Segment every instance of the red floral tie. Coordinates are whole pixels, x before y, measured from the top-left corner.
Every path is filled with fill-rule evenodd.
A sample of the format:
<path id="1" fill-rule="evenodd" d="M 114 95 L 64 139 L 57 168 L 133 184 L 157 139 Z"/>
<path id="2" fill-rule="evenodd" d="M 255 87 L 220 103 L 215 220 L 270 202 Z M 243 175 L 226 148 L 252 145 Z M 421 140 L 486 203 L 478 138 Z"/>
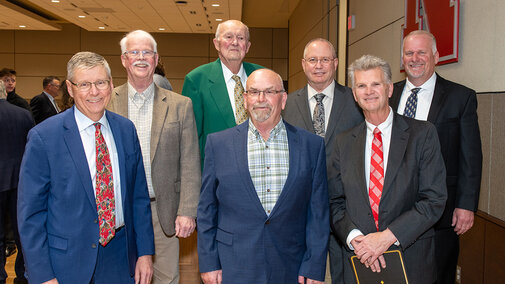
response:
<path id="1" fill-rule="evenodd" d="M 369 199 L 375 223 L 377 230 L 379 230 L 378 219 L 379 205 L 383 188 L 384 180 L 383 153 L 383 149 L 381 133 L 379 129 L 375 128 L 373 132 L 374 136 L 372 143 L 372 150 L 370 170 L 369 193 Z"/>
<path id="2" fill-rule="evenodd" d="M 96 200 L 100 232 L 100 239 L 99 241 L 102 246 L 106 246 L 109 241 L 115 236 L 115 204 L 112 168 L 111 161 L 107 146 L 102 134 L 100 123 L 95 123 L 94 125 L 96 129 L 95 132 L 96 158 Z"/>

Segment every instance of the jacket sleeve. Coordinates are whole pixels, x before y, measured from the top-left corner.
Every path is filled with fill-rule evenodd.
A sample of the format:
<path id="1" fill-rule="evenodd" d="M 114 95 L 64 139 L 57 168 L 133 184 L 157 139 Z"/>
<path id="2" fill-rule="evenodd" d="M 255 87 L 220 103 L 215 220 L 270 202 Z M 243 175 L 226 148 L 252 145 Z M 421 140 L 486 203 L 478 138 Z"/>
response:
<path id="1" fill-rule="evenodd" d="M 326 166 L 326 159 L 324 141 L 320 139 L 319 151 L 315 161 L 312 179 L 312 187 L 310 200 L 307 212 L 306 239 L 306 250 L 299 271 L 299 275 L 315 280 L 324 281 L 325 277 L 329 232 L 329 213 L 328 192 Z"/>
<path id="2" fill-rule="evenodd" d="M 21 166 L 19 183 L 18 188 L 18 202 L 17 206 L 18 214 L 18 227 L 23 249 L 24 259 L 30 282 L 37 283 L 41 283 L 55 278 L 49 254 L 48 241 L 48 234 L 46 228 L 48 201 L 51 189 L 50 171 L 49 162 L 47 155 L 46 146 L 36 130 L 31 130 L 28 136 L 28 140 L 22 162 Z"/>
<path id="3" fill-rule="evenodd" d="M 208 272 L 222 269 L 219 259 L 216 242 L 217 223 L 218 213 L 218 202 L 216 193 L 218 186 L 218 182 L 215 170 L 212 135 L 210 135 L 207 140 L 206 147 L 206 154 L 202 179 L 202 187 L 200 195 L 200 199 L 197 212 L 197 226 L 198 230 L 197 239 L 200 272 Z"/>
<path id="4" fill-rule="evenodd" d="M 182 132 L 180 146 L 181 185 L 181 193 L 177 216 L 188 216 L 196 218 L 197 208 L 200 193 L 201 181 L 200 150 L 199 149 L 198 138 L 192 104 L 190 100 L 187 100 L 184 109 L 184 115 L 182 121 Z"/>

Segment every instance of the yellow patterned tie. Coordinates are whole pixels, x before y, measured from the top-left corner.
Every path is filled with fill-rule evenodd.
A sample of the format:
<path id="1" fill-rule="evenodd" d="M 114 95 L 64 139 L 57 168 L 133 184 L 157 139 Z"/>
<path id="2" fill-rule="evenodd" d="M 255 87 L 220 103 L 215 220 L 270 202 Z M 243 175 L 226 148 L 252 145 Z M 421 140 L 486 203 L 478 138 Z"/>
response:
<path id="1" fill-rule="evenodd" d="M 243 98 L 244 89 L 240 80 L 240 77 L 236 75 L 233 75 L 232 78 L 236 83 L 234 90 L 235 110 L 236 108 L 235 116 L 237 125 L 240 124 L 246 120 L 248 116 L 244 106 L 244 96 Z"/>

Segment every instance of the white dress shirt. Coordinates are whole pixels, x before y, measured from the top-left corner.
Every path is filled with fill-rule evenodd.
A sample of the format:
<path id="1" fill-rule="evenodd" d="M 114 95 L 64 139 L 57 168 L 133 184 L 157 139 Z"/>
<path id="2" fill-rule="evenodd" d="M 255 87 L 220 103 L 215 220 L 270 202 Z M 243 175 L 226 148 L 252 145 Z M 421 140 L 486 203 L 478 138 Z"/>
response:
<path id="1" fill-rule="evenodd" d="M 58 114 L 60 111 L 60 110 L 55 101 L 54 97 L 47 93 L 48 92 L 43 91 L 43 92 L 49 99 L 56 111 Z"/>
<path id="2" fill-rule="evenodd" d="M 369 189 L 370 177 L 370 168 L 372 152 L 372 142 L 374 138 L 373 132 L 376 127 L 380 130 L 382 139 L 383 153 L 383 157 L 384 177 L 386 176 L 387 170 L 387 166 L 389 154 L 391 140 L 392 126 L 394 116 L 393 111 L 390 106 L 389 114 L 386 120 L 377 126 L 365 120 L 366 125 L 367 129 L 366 132 L 365 157 L 364 161 L 365 169 L 365 173 L 367 193 Z M 359 229 L 353 229 L 349 234 L 346 240 L 347 244 L 351 250 L 354 250 L 350 242 L 356 237 L 363 234 Z M 399 242 L 395 242 L 396 245 L 399 245 Z"/>
<path id="3" fill-rule="evenodd" d="M 153 189 L 151 167 L 150 151 L 151 131 L 153 114 L 154 94 L 155 84 L 153 83 L 142 93 L 138 93 L 128 82 L 128 117 L 134 124 L 136 128 L 141 148 L 141 149 L 148 188 L 150 198 L 155 198 L 155 194 Z"/>
<path id="4" fill-rule="evenodd" d="M 242 63 L 238 73 L 234 74 L 221 62 L 222 69 L 224 78 L 226 85 L 231 106 L 235 117 L 235 121 L 237 120 L 236 113 L 234 90 L 236 83 L 232 78 L 233 75 L 236 75 L 240 77 L 240 80 L 245 92 L 246 88 L 247 75 L 244 68 Z"/>
<path id="5" fill-rule="evenodd" d="M 115 206 L 115 213 L 116 229 L 124 225 L 124 220 L 122 204 L 121 187 L 118 154 L 114 138 L 108 121 L 105 114 L 98 121 L 101 125 L 101 131 L 107 146 L 111 160 L 113 177 Z M 74 106 L 74 114 L 84 149 L 90 173 L 92 180 L 93 190 L 96 198 L 96 157 L 95 128 L 94 124 L 95 122 L 83 114 Z"/>
<path id="6" fill-rule="evenodd" d="M 432 73 L 434 74 L 423 84 L 419 86 L 420 90 L 417 94 L 418 98 L 417 106 L 416 110 L 415 119 L 420 120 L 427 120 L 433 97 L 436 80 L 436 73 Z M 409 97 L 413 88 L 417 88 L 407 78 L 405 87 L 402 93 L 399 103 L 397 111 L 398 114 L 403 115 L 408 97 Z"/>
<path id="7" fill-rule="evenodd" d="M 328 124 L 330 117 L 334 94 L 335 85 L 335 81 L 331 81 L 333 82 L 321 92 L 325 95 L 322 102 L 324 107 L 325 115 L 325 131 L 327 130 Z M 313 116 L 315 107 L 316 107 L 317 102 L 314 96 L 319 93 L 313 88 L 308 84 L 307 86 L 308 100 L 311 118 Z"/>

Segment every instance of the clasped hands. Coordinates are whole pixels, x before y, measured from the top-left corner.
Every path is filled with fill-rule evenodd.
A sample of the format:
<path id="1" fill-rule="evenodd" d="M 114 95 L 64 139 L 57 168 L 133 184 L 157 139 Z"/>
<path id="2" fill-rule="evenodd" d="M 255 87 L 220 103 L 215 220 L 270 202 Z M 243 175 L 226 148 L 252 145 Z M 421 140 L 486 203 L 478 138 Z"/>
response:
<path id="1" fill-rule="evenodd" d="M 355 254 L 358 258 L 366 267 L 371 269 L 374 272 L 380 272 L 382 268 L 386 268 L 386 263 L 383 254 L 389 247 L 397 241 L 397 240 L 393 233 L 388 229 L 381 232 L 372 233 L 365 235 L 361 235 L 356 237 L 351 241 L 351 245 L 353 246 Z"/>

